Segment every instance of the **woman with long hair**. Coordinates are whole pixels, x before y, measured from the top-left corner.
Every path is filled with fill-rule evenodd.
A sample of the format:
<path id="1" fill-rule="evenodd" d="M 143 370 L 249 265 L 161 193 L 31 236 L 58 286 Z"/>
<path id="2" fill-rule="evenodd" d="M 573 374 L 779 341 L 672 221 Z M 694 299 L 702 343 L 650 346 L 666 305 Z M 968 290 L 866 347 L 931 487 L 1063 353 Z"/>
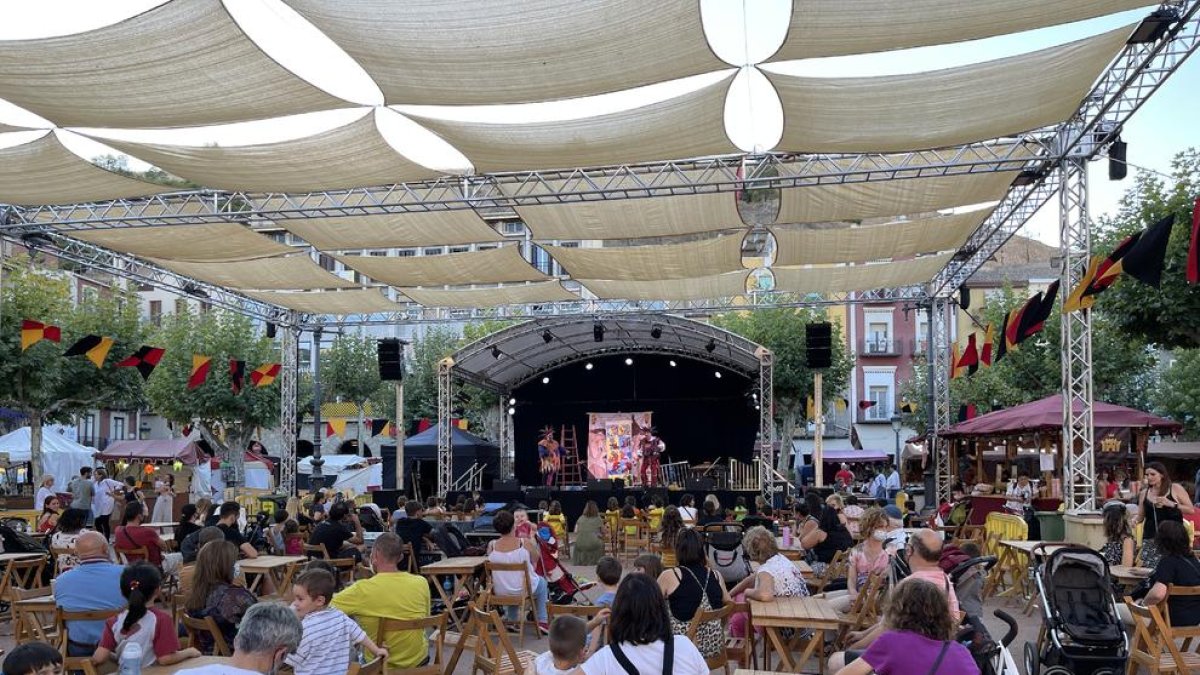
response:
<path id="1" fill-rule="evenodd" d="M 845 591 L 833 591 L 826 594 L 832 607 L 842 613 L 848 613 L 860 590 L 865 587 L 872 573 L 887 573 L 891 563 L 891 557 L 885 547 L 888 538 L 889 528 L 888 517 L 880 507 L 872 507 L 865 511 L 859 523 L 863 538 L 862 542 L 853 548 L 849 557 L 849 567 L 847 577 L 847 587 Z"/>
<path id="2" fill-rule="evenodd" d="M 1196 511 L 1187 492 L 1181 485 L 1173 483 L 1164 465 L 1157 461 L 1147 463 L 1145 469 L 1145 486 L 1138 495 L 1135 502 L 1139 509 L 1136 523 L 1143 523 L 1141 557 L 1141 566 L 1152 568 L 1156 568 L 1161 555 L 1155 540 L 1159 526 L 1166 522 L 1182 522 L 1184 514 L 1190 514 Z"/>
<path id="3" fill-rule="evenodd" d="M 185 603 L 185 609 L 190 617 L 196 618 L 213 617 L 227 643 L 231 644 L 243 615 L 257 600 L 251 592 L 234 584 L 235 566 L 237 562 L 237 547 L 232 543 L 222 539 L 206 543 L 198 553 L 189 591 Z M 213 639 L 199 633 L 199 647 L 205 654 L 211 654 L 213 647 Z"/>
<path id="4" fill-rule="evenodd" d="M 174 518 L 174 502 L 175 498 L 174 481 L 174 476 L 169 473 L 153 482 L 156 498 L 152 512 L 151 521 L 156 523 L 163 522 L 172 522 Z"/>
<path id="5" fill-rule="evenodd" d="M 1132 566 L 1134 561 L 1135 545 L 1132 529 L 1130 525 L 1125 505 L 1120 502 L 1110 502 L 1103 507 L 1103 518 L 1106 543 L 1101 547 L 1100 552 L 1110 565 Z"/>
<path id="6" fill-rule="evenodd" d="M 595 565 L 603 554 L 604 546 L 601 537 L 603 530 L 603 519 L 600 515 L 597 503 L 593 500 L 588 500 L 582 513 L 576 521 L 573 542 L 572 561 L 574 565 L 590 566 Z"/>
<path id="7" fill-rule="evenodd" d="M 674 545 L 678 533 L 685 527 L 678 507 L 670 505 L 665 508 L 661 524 L 661 531 L 660 546 L 663 565 L 667 568 L 675 567 L 677 563 Z"/>
<path id="8" fill-rule="evenodd" d="M 1178 595 L 1169 598 L 1169 586 L 1195 587 L 1200 586 L 1200 563 L 1193 554 L 1190 540 L 1182 523 L 1174 521 L 1167 521 L 1160 524 L 1156 537 L 1157 548 L 1162 554 L 1150 578 L 1151 587 L 1143 601 L 1144 606 L 1152 606 L 1166 601 L 1169 609 L 1170 625 L 1177 627 L 1200 626 L 1200 596 Z"/>
<path id="9" fill-rule="evenodd" d="M 812 565 L 814 573 L 818 575 L 823 573 L 826 565 L 830 562 L 838 551 L 849 549 L 854 542 L 842 519 L 841 509 L 843 502 L 837 495 L 831 495 L 820 514 L 817 527 L 801 538 L 801 546 L 807 550 L 811 550 L 816 560 Z"/>
<path id="10" fill-rule="evenodd" d="M 59 553 L 57 557 L 57 573 L 60 574 L 78 565 L 78 559 L 74 551 L 77 538 L 83 533 L 87 515 L 87 511 L 67 508 L 59 519 L 57 529 L 50 535 L 50 545 L 52 550 L 69 551 L 68 553 Z"/>
<path id="11" fill-rule="evenodd" d="M 532 562 L 538 558 L 539 552 L 532 540 L 521 540 L 515 535 L 513 514 L 508 511 L 499 511 L 493 519 L 493 527 L 500 536 L 489 543 L 487 557 L 490 562 L 504 564 L 524 564 L 526 571 L 496 571 L 492 573 L 494 587 L 493 592 L 499 595 L 521 595 L 525 593 L 525 581 L 521 575 L 527 575 L 534 602 L 536 622 L 539 630 L 546 634 L 550 631 L 547 616 L 548 589 L 547 580 L 536 572 Z M 506 607 L 509 621 L 516 621 L 516 607 Z"/>
<path id="12" fill-rule="evenodd" d="M 39 533 L 48 533 L 54 530 L 57 526 L 62 510 L 61 500 L 55 495 L 47 496 L 42 505 L 42 511 L 37 520 L 36 531 Z"/>
<path id="13" fill-rule="evenodd" d="M 56 496 L 57 492 L 53 488 L 55 481 L 55 477 L 51 474 L 45 474 L 41 478 L 37 492 L 33 503 L 35 508 L 39 505 L 44 506 L 48 497 Z"/>
<path id="14" fill-rule="evenodd" d="M 189 535 L 200 530 L 202 526 L 199 521 L 197 505 L 189 503 L 181 506 L 180 518 L 177 526 L 174 532 L 174 537 L 175 541 L 182 543 Z"/>
<path id="15" fill-rule="evenodd" d="M 704 541 L 700 533 L 692 528 L 682 528 L 675 537 L 674 549 L 677 565 L 662 572 L 658 577 L 658 583 L 662 593 L 667 598 L 672 632 L 677 635 L 686 634 L 690 623 L 699 611 L 719 609 L 732 601 L 721 577 L 708 567 Z M 697 647 L 703 653 L 711 655 L 725 648 L 720 622 L 710 622 L 702 626 L 697 634 Z"/>
<path id="16" fill-rule="evenodd" d="M 91 658 L 92 664 L 101 665 L 110 660 L 118 660 L 128 643 L 137 643 L 141 648 L 142 655 L 141 666 L 146 668 L 155 664 L 167 666 L 202 655 L 196 648 L 181 649 L 174 620 L 170 614 L 154 605 L 158 598 L 162 577 L 158 569 L 146 562 L 137 562 L 123 569 L 119 582 L 121 594 L 127 599 L 128 607 L 119 614 L 106 620 L 99 645 Z"/>

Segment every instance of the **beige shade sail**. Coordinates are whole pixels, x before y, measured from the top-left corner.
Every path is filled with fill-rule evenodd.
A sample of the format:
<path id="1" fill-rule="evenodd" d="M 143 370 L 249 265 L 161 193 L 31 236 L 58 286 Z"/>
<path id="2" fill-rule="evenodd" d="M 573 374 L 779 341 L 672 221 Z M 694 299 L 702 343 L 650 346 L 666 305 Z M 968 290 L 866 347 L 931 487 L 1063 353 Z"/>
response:
<path id="1" fill-rule="evenodd" d="M 802 293 L 820 293 L 856 291 L 912 285 L 927 282 L 951 260 L 952 252 L 902 261 L 843 266 L 797 267 L 772 267 L 775 280 L 775 290 Z"/>
<path id="2" fill-rule="evenodd" d="M 938 71 L 903 75 L 859 78 L 813 78 L 766 73 L 780 95 L 784 112 L 784 132 L 778 148 L 791 152 L 822 153 L 895 152 L 950 146 L 1016 134 L 1060 122 L 1071 116 L 1109 62 L 1120 52 L 1133 27 L 1128 26 L 1082 40 L 1023 55 Z"/>
<path id="3" fill-rule="evenodd" d="M 14 132 L 27 131 L 32 130 L 27 127 L 23 127 L 15 126 L 0 122 L 0 133 L 7 132 Z"/>
<path id="4" fill-rule="evenodd" d="M 515 209 L 538 239 L 620 239 L 680 235 L 744 227 L 738 214 L 735 196 L 731 192 L 632 199 L 593 201 L 524 206 Z"/>
<path id="5" fill-rule="evenodd" d="M 490 284 L 509 282 L 544 281 L 547 277 L 532 266 L 522 257 L 518 246 L 506 246 L 496 249 L 440 255 L 403 257 L 361 256 L 334 256 L 349 267 L 377 281 L 394 286 L 424 286 Z"/>
<path id="6" fill-rule="evenodd" d="M 787 223 L 805 223 L 858 220 L 877 217 L 887 217 L 926 212 L 999 200 L 1004 196 L 1019 172 L 990 172 L 983 173 L 872 182 L 850 183 L 783 189 L 780 210 L 777 221 Z"/>
<path id="7" fill-rule="evenodd" d="M 585 288 L 601 299 L 641 301 L 667 301 L 737 297 L 745 294 L 748 270 L 729 273 L 688 278 L 647 281 L 639 281 L 587 279 L 577 279 Z"/>
<path id="8" fill-rule="evenodd" d="M 776 240 L 776 266 L 848 263 L 915 256 L 919 254 L 958 249 L 992 212 L 991 207 L 962 213 L 861 227 L 842 224 L 830 227 L 778 226 L 771 228 Z"/>
<path id="9" fill-rule="evenodd" d="M 624 281 L 648 281 L 708 276 L 742 269 L 741 236 L 724 236 L 705 240 L 675 244 L 590 248 L 551 246 L 542 246 L 575 279 L 618 279 Z"/>
<path id="10" fill-rule="evenodd" d="M 574 301 L 581 298 L 566 290 L 557 279 L 529 284 L 520 284 L 474 289 L 451 289 L 405 288 L 400 289 L 408 298 L 425 307 L 482 308 L 506 305 Z"/>
<path id="11" fill-rule="evenodd" d="M 179 274 L 231 289 L 282 290 L 300 290 L 356 287 L 354 283 L 340 278 L 317 265 L 305 254 L 282 257 L 276 257 L 240 262 L 183 262 L 152 258 L 148 258 L 154 263 Z"/>
<path id="12" fill-rule="evenodd" d="M 348 250 L 436 245 L 456 245 L 502 241 L 503 237 L 470 209 L 326 218 L 296 219 L 277 222 L 284 228 L 321 250 Z"/>
<path id="13" fill-rule="evenodd" d="M 65 148 L 57 137 L 56 132 L 52 131 L 34 141 L 0 149 L 0 202 L 19 205 L 63 204 L 144 196 L 170 191 L 174 189 L 133 179 L 99 168 Z"/>
<path id="14" fill-rule="evenodd" d="M 1144 0 L 992 0 L 983 3 L 976 0 L 857 0 L 851 3 L 840 0 L 796 0 L 793 5 L 790 27 L 783 46 L 770 60 L 775 61 L 876 52 L 958 42 L 1014 33 L 1087 19 L 1153 4 Z"/>
<path id="15" fill-rule="evenodd" d="M 83 33 L 16 41 L 0 41 L 0 96 L 62 126 L 97 127 L 164 127 L 206 125 L 274 117 L 345 106 L 344 102 L 305 82 L 272 60 L 247 37 L 218 0 L 188 0 L 184 2 L 168 2 L 119 23 Z"/>
<path id="16" fill-rule="evenodd" d="M 711 51 L 702 28 L 699 3 L 695 0 L 608 0 L 604 2 L 500 0 L 434 0 L 330 2 L 323 0 L 286 0 L 293 7 L 350 54 L 380 86 L 388 104 L 466 105 L 535 102 L 600 94 L 727 68 Z"/>
<path id="17" fill-rule="evenodd" d="M 432 130 L 461 151 L 479 172 L 539 170 L 602 166 L 737 153 L 738 149 L 726 136 L 724 118 L 726 92 L 733 74 L 715 83 L 685 94 L 647 105 L 618 112 L 571 120 L 522 123 L 493 123 L 454 121 L 407 113 L 411 117 Z"/>
<path id="18" fill-rule="evenodd" d="M 399 154 L 386 142 L 377 129 L 374 113 L 369 112 L 356 121 L 315 135 L 281 142 L 246 146 L 189 146 L 128 142 L 93 136 L 96 140 L 176 175 L 208 187 L 233 191 L 300 192 L 386 185 L 435 177 L 441 173 L 409 161 Z"/>
<path id="19" fill-rule="evenodd" d="M 245 291 L 244 295 L 262 302 L 298 311 L 303 313 L 340 315 L 398 311 L 401 307 L 384 296 L 379 289 L 360 289 L 354 290 L 303 292 Z"/>
<path id="20" fill-rule="evenodd" d="M 243 261 L 295 253 L 294 248 L 270 239 L 236 223 L 204 223 L 196 224 L 108 229 L 76 230 L 66 232 L 69 236 L 117 251 L 143 257 L 186 262 L 218 262 Z"/>

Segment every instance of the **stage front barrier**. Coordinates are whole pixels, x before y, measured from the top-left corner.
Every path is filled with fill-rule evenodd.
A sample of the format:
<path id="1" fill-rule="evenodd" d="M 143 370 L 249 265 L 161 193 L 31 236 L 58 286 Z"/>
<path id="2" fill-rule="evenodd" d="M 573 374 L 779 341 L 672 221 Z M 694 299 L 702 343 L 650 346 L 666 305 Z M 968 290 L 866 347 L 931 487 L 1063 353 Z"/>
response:
<path id="1" fill-rule="evenodd" d="M 730 458 L 729 463 L 729 474 L 730 482 L 729 489 L 736 491 L 759 491 L 761 486 L 761 478 L 757 466 Z"/>
<path id="2" fill-rule="evenodd" d="M 684 488 L 687 480 L 690 475 L 690 468 L 688 463 L 685 461 L 664 464 L 660 466 L 660 472 L 661 484 L 668 487 Z"/>

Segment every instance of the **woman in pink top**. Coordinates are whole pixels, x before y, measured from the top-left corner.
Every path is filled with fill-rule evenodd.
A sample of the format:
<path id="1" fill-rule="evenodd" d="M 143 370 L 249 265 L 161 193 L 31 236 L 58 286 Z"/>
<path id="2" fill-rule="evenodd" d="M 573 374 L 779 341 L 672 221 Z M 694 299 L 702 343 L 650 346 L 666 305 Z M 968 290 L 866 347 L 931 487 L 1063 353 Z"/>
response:
<path id="1" fill-rule="evenodd" d="M 548 635 L 549 627 L 547 616 L 548 588 L 545 578 L 537 574 L 531 562 L 538 556 L 533 539 L 523 540 L 514 535 L 514 515 L 507 511 L 500 511 L 494 517 L 493 526 L 500 537 L 490 544 L 487 557 L 490 562 L 503 564 L 524 563 L 533 597 L 538 628 Z M 493 593 L 497 595 L 509 596 L 524 595 L 525 585 L 520 572 L 496 571 L 492 573 L 493 585 Z M 516 607 L 508 606 L 506 612 L 510 621 L 516 620 Z"/>
<path id="2" fill-rule="evenodd" d="M 864 512 L 860 520 L 860 527 L 864 537 L 863 541 L 850 552 L 849 569 L 847 576 L 847 589 L 843 591 L 834 591 L 826 594 L 832 607 L 843 614 L 849 612 L 860 590 L 866 586 L 872 573 L 886 573 L 891 562 L 891 557 L 884 546 L 888 532 L 888 519 L 883 510 L 877 507 L 872 507 Z"/>

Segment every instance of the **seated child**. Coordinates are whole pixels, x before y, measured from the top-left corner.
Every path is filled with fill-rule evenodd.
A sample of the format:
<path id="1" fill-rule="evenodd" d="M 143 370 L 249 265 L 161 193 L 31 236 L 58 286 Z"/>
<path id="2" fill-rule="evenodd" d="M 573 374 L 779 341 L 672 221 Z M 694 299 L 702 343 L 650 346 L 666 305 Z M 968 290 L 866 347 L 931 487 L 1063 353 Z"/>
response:
<path id="1" fill-rule="evenodd" d="M 621 579 L 622 571 L 621 563 L 615 558 L 611 556 L 604 556 L 599 559 L 596 568 L 596 573 L 601 586 L 602 592 L 593 604 L 604 607 L 611 607 L 616 594 L 616 589 Z"/>
<path id="2" fill-rule="evenodd" d="M 568 675 L 584 660 L 587 650 L 586 644 L 587 632 L 586 622 L 582 618 L 571 615 L 562 615 L 555 618 L 550 627 L 549 636 L 549 651 L 538 656 L 534 663 L 534 675 Z"/>
<path id="3" fill-rule="evenodd" d="M 329 607 L 328 603 L 335 591 L 336 581 L 333 575 L 321 568 L 306 571 L 294 582 L 292 607 L 301 620 L 303 629 L 301 641 L 296 652 L 287 656 L 284 661 L 292 667 L 296 675 L 325 675 L 333 673 L 345 673 L 349 668 L 352 645 L 362 644 L 369 652 L 386 660 L 389 652 L 374 643 L 356 622 L 339 609 Z"/>
<path id="4" fill-rule="evenodd" d="M 633 571 L 636 573 L 642 573 L 647 575 L 656 580 L 663 571 L 664 567 L 660 556 L 653 554 L 644 554 L 637 557 L 633 562 Z"/>
<path id="5" fill-rule="evenodd" d="M 652 501 L 652 507 L 646 511 L 647 522 L 650 532 L 658 531 L 661 527 L 661 522 L 663 514 L 665 510 L 664 503 L 662 497 L 656 495 Z"/>
<path id="6" fill-rule="evenodd" d="M 735 501 L 735 506 L 733 510 L 735 520 L 740 522 L 749 512 L 747 506 L 746 500 L 744 496 L 738 496 Z"/>
<path id="7" fill-rule="evenodd" d="M 534 532 L 534 528 L 528 517 L 528 512 L 524 509 L 518 509 L 513 511 L 514 519 L 514 535 L 520 539 L 528 539 L 532 537 Z"/>
<path id="8" fill-rule="evenodd" d="M 297 521 L 289 519 L 283 524 L 283 534 L 284 554 L 290 556 L 304 556 L 303 546 L 304 542 L 299 529 L 299 525 Z"/>
<path id="9" fill-rule="evenodd" d="M 165 611 L 152 605 L 157 601 L 162 579 L 161 572 L 148 562 L 140 561 L 127 566 L 122 572 L 119 583 L 122 595 L 127 599 L 128 607 L 119 614 L 106 620 L 99 645 L 91 658 L 93 664 L 100 665 L 110 661 L 118 661 L 124 649 L 131 643 L 137 643 L 141 647 L 143 669 L 155 664 L 170 665 L 201 656 L 201 652 L 194 648 L 181 649 L 174 619 Z"/>
<path id="10" fill-rule="evenodd" d="M 43 642 L 35 641 L 16 646 L 3 661 L 3 675 L 62 675 L 63 657 L 57 649 Z"/>

